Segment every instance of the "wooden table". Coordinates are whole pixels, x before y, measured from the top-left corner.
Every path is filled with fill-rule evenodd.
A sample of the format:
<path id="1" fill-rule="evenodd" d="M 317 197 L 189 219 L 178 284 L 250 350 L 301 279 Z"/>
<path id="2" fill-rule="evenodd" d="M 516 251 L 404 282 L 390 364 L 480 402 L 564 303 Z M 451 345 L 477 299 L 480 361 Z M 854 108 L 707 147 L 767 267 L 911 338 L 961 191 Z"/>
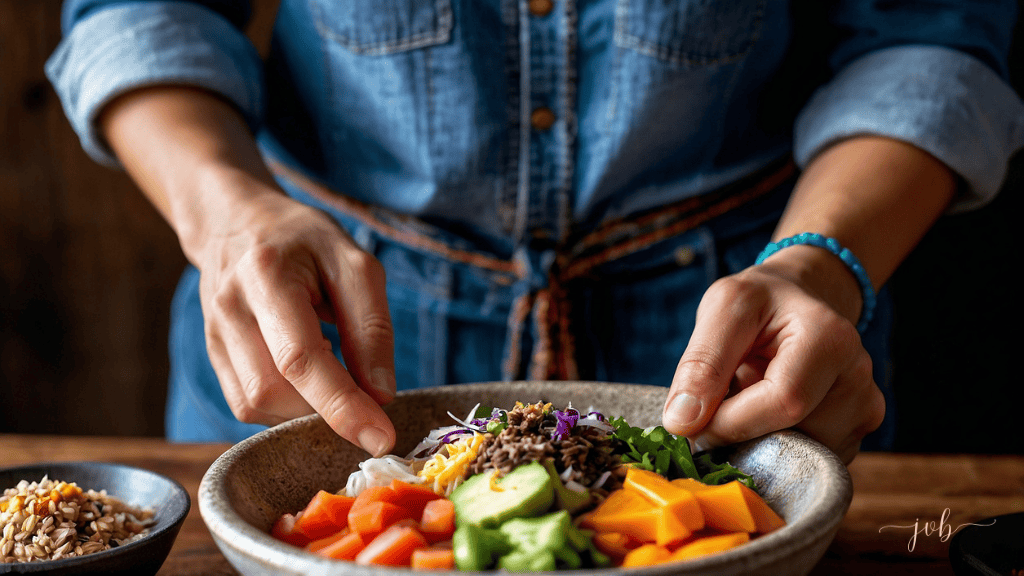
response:
<path id="1" fill-rule="evenodd" d="M 953 574 L 948 561 L 949 533 L 960 525 L 1005 513 L 1024 511 L 1024 456 L 922 455 L 867 453 L 858 457 L 851 467 L 855 488 L 854 499 L 837 537 L 812 576 L 847 574 L 943 576 Z M 0 466 L 11 466 L 49 460 L 97 460 L 117 462 L 149 469 L 176 479 L 189 491 L 194 503 L 171 553 L 159 574 L 167 576 L 237 574 L 217 549 L 202 520 L 195 499 L 200 481 L 207 468 L 230 445 L 222 444 L 171 444 L 152 438 L 0 435 Z M 939 530 L 924 531 L 925 522 Z M 915 522 L 921 531 L 913 541 Z"/>

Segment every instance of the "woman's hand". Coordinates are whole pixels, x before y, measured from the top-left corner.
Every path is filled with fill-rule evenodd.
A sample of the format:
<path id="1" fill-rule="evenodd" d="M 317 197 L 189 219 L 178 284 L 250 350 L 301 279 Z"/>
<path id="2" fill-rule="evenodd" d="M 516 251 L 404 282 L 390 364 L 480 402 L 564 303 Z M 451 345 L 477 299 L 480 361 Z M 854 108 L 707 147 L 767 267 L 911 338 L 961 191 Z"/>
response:
<path id="1" fill-rule="evenodd" d="M 816 260 L 820 273 L 830 274 L 856 292 L 858 284 L 835 256 L 819 248 L 803 246 L 783 249 L 763 264 L 719 280 L 709 288 L 699 307 L 694 333 L 677 369 L 663 417 L 667 430 L 691 437 L 701 447 L 717 446 L 754 438 L 776 430 L 795 427 L 834 450 L 847 464 L 854 458 L 865 435 L 880 426 L 885 412 L 885 399 L 872 378 L 871 361 L 851 320 L 838 313 L 822 296 L 825 287 L 812 287 L 813 274 L 800 274 L 791 262 L 801 255 Z"/>
<path id="2" fill-rule="evenodd" d="M 242 421 L 272 424 L 316 410 L 338 434 L 378 456 L 390 450 L 395 440 L 395 428 L 381 408 L 395 393 L 393 334 L 387 306 L 383 268 L 324 213 L 288 198 L 271 176 L 241 115 L 230 105 L 211 93 L 182 86 L 153 86 L 126 93 L 107 105 L 97 123 L 129 174 L 177 232 L 185 256 L 201 271 L 200 292 L 209 356 L 231 410 Z M 337 323 L 345 366 L 335 357 L 321 330 L 320 321 Z"/>
<path id="3" fill-rule="evenodd" d="M 209 236 L 195 257 L 201 273 L 200 291 L 209 356 L 232 412 L 241 421 L 272 425 L 316 410 L 341 435 L 377 455 L 387 452 L 394 443 L 394 428 L 379 406 L 394 398 L 393 334 L 386 300 L 384 270 L 378 261 L 364 251 L 324 213 L 295 201 L 273 189 L 253 197 L 225 220 L 224 228 Z M 321 331 L 320 320 L 337 325 L 348 370 L 338 360 Z M 256 189 L 263 185 L 258 182 L 231 183 Z"/>
<path id="4" fill-rule="evenodd" d="M 780 250 L 760 264 L 714 283 L 700 303 L 694 333 L 678 365 L 663 416 L 666 429 L 710 446 L 741 441 L 784 428 L 797 427 L 835 451 L 848 463 L 855 457 L 862 437 L 879 426 L 884 416 L 884 398 L 872 379 L 871 362 L 855 328 L 863 301 L 856 278 L 835 255 L 818 247 L 799 245 Z M 908 143 L 867 135 L 839 141 L 818 154 L 801 176 L 774 236 L 776 240 L 809 231 L 834 238 L 859 258 L 877 291 L 949 204 L 957 187 L 957 178 L 942 162 Z"/>

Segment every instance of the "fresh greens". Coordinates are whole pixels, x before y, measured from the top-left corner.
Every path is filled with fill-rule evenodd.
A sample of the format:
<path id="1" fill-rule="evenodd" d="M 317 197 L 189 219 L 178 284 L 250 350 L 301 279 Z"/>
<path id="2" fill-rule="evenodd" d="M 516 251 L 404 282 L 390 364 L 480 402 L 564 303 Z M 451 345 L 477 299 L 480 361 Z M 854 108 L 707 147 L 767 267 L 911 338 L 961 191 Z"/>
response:
<path id="1" fill-rule="evenodd" d="M 631 463 L 638 467 L 656 472 L 669 478 L 687 477 L 697 479 L 706 484 L 718 485 L 737 479 L 752 489 L 756 489 L 752 477 L 728 463 L 717 464 L 711 461 L 710 454 L 701 454 L 695 461 L 691 452 L 688 439 L 670 434 L 662 425 L 643 429 L 629 425 L 623 417 L 616 417 L 609 420 L 615 429 L 613 436 L 625 444 L 626 452 L 621 456 L 623 463 Z"/>

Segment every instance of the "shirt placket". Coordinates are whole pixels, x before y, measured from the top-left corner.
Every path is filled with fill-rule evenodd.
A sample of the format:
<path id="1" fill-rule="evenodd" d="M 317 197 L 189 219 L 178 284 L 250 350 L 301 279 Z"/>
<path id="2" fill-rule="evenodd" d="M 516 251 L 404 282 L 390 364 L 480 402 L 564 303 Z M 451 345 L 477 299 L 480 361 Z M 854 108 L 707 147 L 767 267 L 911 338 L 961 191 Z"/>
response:
<path id="1" fill-rule="evenodd" d="M 564 240 L 568 231 L 573 167 L 572 151 L 575 134 L 575 6 L 572 0 L 519 0 L 520 110 L 519 180 L 514 238 L 521 245 L 555 245 Z"/>

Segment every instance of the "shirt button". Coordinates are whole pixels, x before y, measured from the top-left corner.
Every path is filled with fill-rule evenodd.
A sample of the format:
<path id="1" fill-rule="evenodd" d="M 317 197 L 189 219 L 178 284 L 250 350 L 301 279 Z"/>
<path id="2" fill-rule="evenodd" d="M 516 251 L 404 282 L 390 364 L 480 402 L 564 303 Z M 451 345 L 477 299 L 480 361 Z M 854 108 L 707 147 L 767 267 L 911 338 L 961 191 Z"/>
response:
<path id="1" fill-rule="evenodd" d="M 683 267 L 691 265 L 696 260 L 696 252 L 691 246 L 683 246 L 676 249 L 674 254 L 675 260 L 678 265 Z"/>
<path id="2" fill-rule="evenodd" d="M 552 0 L 529 0 L 528 9 L 533 16 L 540 17 L 547 16 L 552 10 L 554 6 Z"/>
<path id="3" fill-rule="evenodd" d="M 554 113 L 550 108 L 544 107 L 537 107 L 531 114 L 531 125 L 537 130 L 548 130 L 553 126 L 556 120 L 556 117 Z"/>

